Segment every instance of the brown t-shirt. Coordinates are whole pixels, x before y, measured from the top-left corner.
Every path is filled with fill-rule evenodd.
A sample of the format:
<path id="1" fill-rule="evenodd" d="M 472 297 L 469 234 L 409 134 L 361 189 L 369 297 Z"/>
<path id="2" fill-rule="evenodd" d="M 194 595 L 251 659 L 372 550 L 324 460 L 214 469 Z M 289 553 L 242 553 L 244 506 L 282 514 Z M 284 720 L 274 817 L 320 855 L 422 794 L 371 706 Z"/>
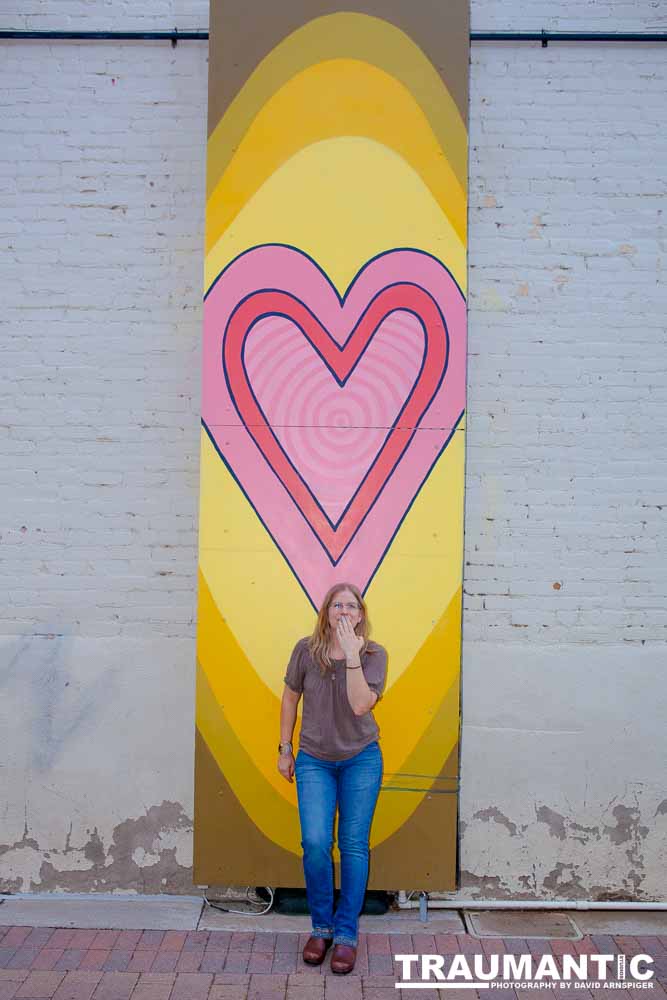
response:
<path id="1" fill-rule="evenodd" d="M 361 716 L 356 716 L 350 706 L 347 694 L 345 659 L 332 661 L 333 669 L 323 675 L 320 667 L 314 660 L 308 648 L 308 638 L 303 638 L 297 643 L 291 655 L 284 680 L 287 686 L 296 693 L 303 694 L 302 720 L 299 747 L 307 753 L 324 760 L 344 760 L 354 755 L 379 738 L 379 729 L 371 711 Z M 387 653 L 383 647 L 371 642 L 367 651 L 361 655 L 361 666 L 369 688 L 381 696 L 386 677 Z"/>

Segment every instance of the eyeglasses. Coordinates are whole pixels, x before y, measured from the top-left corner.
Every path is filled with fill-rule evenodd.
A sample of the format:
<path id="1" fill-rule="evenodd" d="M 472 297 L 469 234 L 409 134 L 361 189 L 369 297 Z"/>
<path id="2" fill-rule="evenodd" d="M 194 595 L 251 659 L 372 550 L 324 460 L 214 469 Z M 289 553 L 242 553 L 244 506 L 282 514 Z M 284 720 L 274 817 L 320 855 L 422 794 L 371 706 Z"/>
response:
<path id="1" fill-rule="evenodd" d="M 348 612 L 352 612 L 360 610 L 359 604 L 355 603 L 347 603 L 335 602 L 329 606 L 338 611 L 344 610 Z"/>

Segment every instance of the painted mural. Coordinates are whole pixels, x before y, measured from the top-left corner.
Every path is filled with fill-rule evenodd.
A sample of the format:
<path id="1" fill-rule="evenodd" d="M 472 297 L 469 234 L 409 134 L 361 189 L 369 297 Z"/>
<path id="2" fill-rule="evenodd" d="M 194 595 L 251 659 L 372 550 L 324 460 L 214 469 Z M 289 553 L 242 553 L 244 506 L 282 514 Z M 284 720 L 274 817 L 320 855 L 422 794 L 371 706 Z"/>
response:
<path id="1" fill-rule="evenodd" d="M 212 0 L 211 19 L 203 371 L 195 809 L 195 882 L 213 884 L 303 885 L 295 789 L 276 772 L 279 708 L 285 667 L 296 638 L 312 632 L 316 608 L 329 587 L 340 579 L 355 582 L 366 596 L 375 638 L 389 650 L 388 687 L 374 714 L 380 726 L 386 772 L 371 835 L 371 887 L 451 888 L 455 887 L 465 419 L 468 1 L 358 0 L 342 9 L 332 0 L 282 0 L 281 4 Z"/>

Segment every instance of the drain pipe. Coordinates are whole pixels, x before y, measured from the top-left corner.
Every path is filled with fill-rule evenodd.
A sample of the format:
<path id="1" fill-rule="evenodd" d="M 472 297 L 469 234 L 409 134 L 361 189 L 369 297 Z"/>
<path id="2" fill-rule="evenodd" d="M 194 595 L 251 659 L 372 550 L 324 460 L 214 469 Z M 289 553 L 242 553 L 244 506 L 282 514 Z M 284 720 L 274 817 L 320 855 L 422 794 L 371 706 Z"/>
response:
<path id="1" fill-rule="evenodd" d="M 667 902 L 605 901 L 575 900 L 497 900 L 451 898 L 447 899 L 431 899 L 427 892 L 420 892 L 418 899 L 409 899 L 406 890 L 399 890 L 397 900 L 398 909 L 420 909 L 420 920 L 426 921 L 428 909 L 481 910 L 499 909 L 504 910 L 626 910 L 667 911 Z"/>

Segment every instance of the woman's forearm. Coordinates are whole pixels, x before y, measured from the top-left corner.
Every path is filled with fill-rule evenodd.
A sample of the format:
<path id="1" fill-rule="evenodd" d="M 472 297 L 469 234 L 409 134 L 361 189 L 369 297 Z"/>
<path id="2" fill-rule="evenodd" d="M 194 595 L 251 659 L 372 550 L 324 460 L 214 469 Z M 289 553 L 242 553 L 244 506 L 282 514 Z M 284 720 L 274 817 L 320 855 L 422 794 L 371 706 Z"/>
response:
<path id="1" fill-rule="evenodd" d="M 299 697 L 295 694 L 293 698 L 286 691 L 283 695 L 281 702 L 280 723 L 280 742 L 292 742 L 292 740 L 297 714 L 297 709 Z"/>
<path id="2" fill-rule="evenodd" d="M 346 659 L 346 686 L 349 703 L 355 715 L 363 715 L 370 711 L 377 699 L 376 694 L 369 687 L 365 679 L 358 654 Z"/>

